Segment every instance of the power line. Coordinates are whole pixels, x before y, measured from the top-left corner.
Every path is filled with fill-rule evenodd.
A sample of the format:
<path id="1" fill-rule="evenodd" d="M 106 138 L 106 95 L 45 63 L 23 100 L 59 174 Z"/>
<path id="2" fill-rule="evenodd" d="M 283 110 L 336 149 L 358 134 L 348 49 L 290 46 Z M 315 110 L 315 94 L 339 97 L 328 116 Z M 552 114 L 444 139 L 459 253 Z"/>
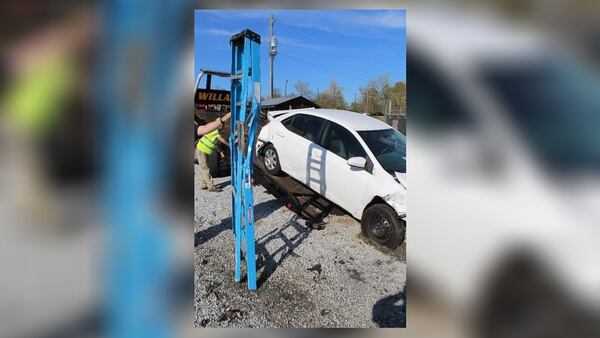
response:
<path id="1" fill-rule="evenodd" d="M 318 68 L 338 74 L 344 76 L 368 82 L 369 80 L 364 79 L 356 76 L 343 73 L 323 66 L 313 63 L 309 61 L 298 58 L 297 57 L 286 54 L 279 51 L 278 54 L 281 55 L 294 59 L 297 61 L 305 63 L 314 67 Z"/>

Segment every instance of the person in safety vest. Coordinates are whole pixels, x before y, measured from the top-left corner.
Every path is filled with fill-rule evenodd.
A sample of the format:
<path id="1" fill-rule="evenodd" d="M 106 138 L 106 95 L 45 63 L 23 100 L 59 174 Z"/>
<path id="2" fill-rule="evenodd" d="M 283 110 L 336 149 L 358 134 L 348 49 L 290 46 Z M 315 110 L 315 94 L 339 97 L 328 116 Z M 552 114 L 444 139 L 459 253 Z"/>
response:
<path id="1" fill-rule="evenodd" d="M 226 113 L 223 117 L 219 118 L 214 121 L 202 125 L 198 127 L 196 131 L 199 136 L 202 136 L 216 129 L 222 129 L 223 125 L 229 121 L 230 119 L 230 113 Z"/>
<path id="2" fill-rule="evenodd" d="M 205 125 L 198 127 L 197 133 L 202 136 L 196 146 L 196 159 L 200 167 L 201 181 L 201 189 L 207 189 L 212 192 L 219 192 L 223 190 L 215 186 L 209 171 L 208 162 L 208 157 L 218 150 L 219 142 L 229 146 L 229 143 L 220 135 L 220 131 L 223 127 L 225 122 L 229 120 L 231 114 L 227 113 L 223 118 L 219 118 L 216 120 Z"/>

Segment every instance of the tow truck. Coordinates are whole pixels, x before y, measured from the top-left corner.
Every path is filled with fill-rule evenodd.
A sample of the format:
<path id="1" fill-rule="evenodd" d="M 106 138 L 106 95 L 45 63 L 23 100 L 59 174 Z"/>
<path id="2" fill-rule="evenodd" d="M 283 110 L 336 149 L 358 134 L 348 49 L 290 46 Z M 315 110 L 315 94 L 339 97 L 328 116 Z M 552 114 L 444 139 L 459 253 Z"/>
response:
<path id="1" fill-rule="evenodd" d="M 211 86 L 213 77 L 226 78 L 228 82 L 230 76 L 229 72 L 204 69 L 200 69 L 195 82 L 194 103 L 194 118 L 195 130 L 199 126 L 214 120 L 230 111 L 230 90 L 212 89 Z M 219 143 L 218 151 L 209 156 L 208 164 L 211 176 L 216 177 L 221 177 L 230 175 L 230 154 L 229 147 Z M 225 139 L 229 138 L 230 128 L 229 124 L 225 124 L 221 133 Z M 195 143 L 199 140 L 200 136 L 195 133 Z M 205 84 L 201 86 L 203 78 L 206 79 Z"/>

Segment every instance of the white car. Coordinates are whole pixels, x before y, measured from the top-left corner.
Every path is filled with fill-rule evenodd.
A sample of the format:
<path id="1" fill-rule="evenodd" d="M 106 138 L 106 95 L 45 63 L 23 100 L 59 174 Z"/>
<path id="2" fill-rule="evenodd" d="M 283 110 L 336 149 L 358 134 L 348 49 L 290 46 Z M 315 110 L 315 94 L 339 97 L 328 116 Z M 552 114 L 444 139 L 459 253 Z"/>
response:
<path id="1" fill-rule="evenodd" d="M 406 207 L 405 203 L 406 189 L 406 145 L 404 136 L 383 122 L 354 112 L 329 109 L 302 109 L 292 110 L 275 118 L 262 129 L 258 137 L 257 152 L 263 159 L 266 170 L 273 175 L 278 175 L 283 172 L 303 183 L 313 190 L 339 206 L 361 221 L 363 233 L 376 242 L 393 248 L 398 246 L 403 242 L 405 234 Z"/>

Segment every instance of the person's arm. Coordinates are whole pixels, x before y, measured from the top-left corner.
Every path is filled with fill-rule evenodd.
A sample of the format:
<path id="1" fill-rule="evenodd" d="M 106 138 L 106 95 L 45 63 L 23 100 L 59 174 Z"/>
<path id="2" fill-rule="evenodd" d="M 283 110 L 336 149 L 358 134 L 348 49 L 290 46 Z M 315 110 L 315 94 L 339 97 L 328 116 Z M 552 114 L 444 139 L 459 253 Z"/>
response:
<path id="1" fill-rule="evenodd" d="M 198 127 L 197 131 L 198 135 L 202 136 L 203 135 L 211 132 L 222 127 L 230 118 L 230 113 L 225 114 L 223 117 L 216 120 L 208 123 L 204 125 Z"/>
<path id="2" fill-rule="evenodd" d="M 221 143 L 226 145 L 229 146 L 229 145 L 228 141 L 223 138 L 223 137 L 219 135 L 218 137 L 217 135 L 217 138 Z"/>

